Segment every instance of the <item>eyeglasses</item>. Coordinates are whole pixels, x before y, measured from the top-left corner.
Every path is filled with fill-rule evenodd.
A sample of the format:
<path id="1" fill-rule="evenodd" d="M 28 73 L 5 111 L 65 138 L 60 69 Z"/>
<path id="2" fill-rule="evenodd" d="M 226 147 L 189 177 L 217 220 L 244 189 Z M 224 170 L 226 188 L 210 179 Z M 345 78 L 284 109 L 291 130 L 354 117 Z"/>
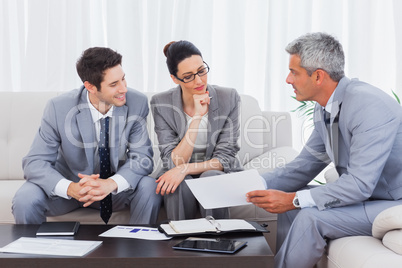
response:
<path id="1" fill-rule="evenodd" d="M 210 68 L 207 63 L 203 62 L 206 66 L 198 71 L 198 72 L 194 74 L 190 74 L 185 76 L 181 79 L 176 76 L 174 77 L 180 81 L 184 83 L 188 83 L 194 80 L 197 74 L 200 78 L 201 77 L 207 74 L 210 70 Z"/>

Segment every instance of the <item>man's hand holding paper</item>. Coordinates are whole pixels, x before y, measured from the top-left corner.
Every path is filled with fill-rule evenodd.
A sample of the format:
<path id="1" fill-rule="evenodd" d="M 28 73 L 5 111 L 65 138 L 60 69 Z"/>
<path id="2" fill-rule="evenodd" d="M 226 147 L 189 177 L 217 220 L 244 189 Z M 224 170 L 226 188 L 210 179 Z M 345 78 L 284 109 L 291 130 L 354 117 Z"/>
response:
<path id="1" fill-rule="evenodd" d="M 295 193 L 287 193 L 282 191 L 276 190 L 258 190 L 247 193 L 247 201 L 271 213 L 283 213 L 290 210 L 295 209 L 292 203 Z"/>

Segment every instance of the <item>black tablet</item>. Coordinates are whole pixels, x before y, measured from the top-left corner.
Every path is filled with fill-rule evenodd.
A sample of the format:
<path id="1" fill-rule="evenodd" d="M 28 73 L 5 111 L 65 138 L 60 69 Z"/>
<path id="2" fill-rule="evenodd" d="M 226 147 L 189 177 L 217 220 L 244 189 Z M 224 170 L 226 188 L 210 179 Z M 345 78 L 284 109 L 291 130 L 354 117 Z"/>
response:
<path id="1" fill-rule="evenodd" d="M 247 242 L 238 241 L 234 240 L 226 239 L 222 239 L 218 238 L 214 239 L 198 238 L 190 237 L 175 245 L 172 249 L 187 250 L 202 251 L 206 252 L 229 253 L 234 253 L 243 247 L 246 246 Z"/>

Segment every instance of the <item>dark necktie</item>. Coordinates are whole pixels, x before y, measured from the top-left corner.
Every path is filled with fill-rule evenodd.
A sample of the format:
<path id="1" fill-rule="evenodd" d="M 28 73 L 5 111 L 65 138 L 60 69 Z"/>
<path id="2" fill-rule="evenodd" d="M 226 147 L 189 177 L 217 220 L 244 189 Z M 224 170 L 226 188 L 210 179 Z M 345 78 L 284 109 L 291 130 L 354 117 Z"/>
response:
<path id="1" fill-rule="evenodd" d="M 331 148 L 332 148 L 334 163 L 336 166 L 338 163 L 338 153 L 339 131 L 338 127 L 339 117 L 341 106 L 339 106 L 339 111 L 336 117 L 334 118 L 332 127 L 330 124 L 331 118 L 331 114 L 324 109 L 324 120 L 328 135 Z M 333 132 L 331 128 L 335 130 Z"/>
<path id="2" fill-rule="evenodd" d="M 110 164 L 109 140 L 109 117 L 101 119 L 100 124 L 101 124 L 100 133 L 99 149 L 100 165 L 100 179 L 106 179 L 113 175 L 111 171 Z M 110 194 L 100 201 L 100 215 L 104 222 L 107 224 L 111 216 L 112 212 L 112 203 L 111 194 Z"/>
<path id="3" fill-rule="evenodd" d="M 331 142 L 331 137 L 330 124 L 331 114 L 324 109 L 324 120 L 327 131 L 327 132 L 329 136 L 330 144 Z"/>

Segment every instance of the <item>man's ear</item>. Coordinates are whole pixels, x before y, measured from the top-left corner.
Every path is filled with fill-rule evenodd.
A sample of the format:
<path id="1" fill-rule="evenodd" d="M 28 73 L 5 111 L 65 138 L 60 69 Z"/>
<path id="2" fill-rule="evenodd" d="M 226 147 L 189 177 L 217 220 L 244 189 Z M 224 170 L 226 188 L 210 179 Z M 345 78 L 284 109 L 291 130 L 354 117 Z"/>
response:
<path id="1" fill-rule="evenodd" d="M 89 93 L 95 93 L 97 90 L 96 86 L 95 86 L 87 81 L 85 81 L 84 84 L 85 88 L 87 89 Z"/>
<path id="2" fill-rule="evenodd" d="M 323 83 L 325 75 L 327 74 L 324 70 L 320 69 L 317 69 L 316 72 L 316 81 L 315 81 L 317 85 L 321 85 Z"/>
<path id="3" fill-rule="evenodd" d="M 170 76 L 175 84 L 179 84 L 180 81 L 173 75 L 170 75 Z"/>

